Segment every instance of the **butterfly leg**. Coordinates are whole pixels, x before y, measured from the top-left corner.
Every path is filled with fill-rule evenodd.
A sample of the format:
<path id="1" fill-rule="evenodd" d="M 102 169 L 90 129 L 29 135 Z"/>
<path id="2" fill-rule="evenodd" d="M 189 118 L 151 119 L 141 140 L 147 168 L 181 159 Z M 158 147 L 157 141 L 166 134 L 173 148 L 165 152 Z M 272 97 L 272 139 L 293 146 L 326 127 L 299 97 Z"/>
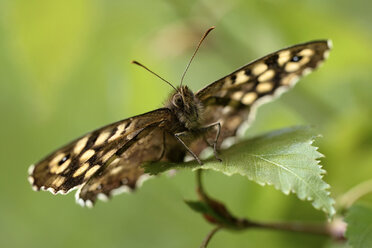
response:
<path id="1" fill-rule="evenodd" d="M 213 146 L 214 155 L 217 160 L 221 162 L 223 160 L 219 158 L 217 151 L 217 147 L 218 139 L 220 135 L 221 129 L 221 125 L 218 121 L 217 123 L 212 124 L 208 126 L 202 128 L 205 130 L 205 133 L 214 128 L 217 128 L 217 132 L 214 140 L 212 145 L 209 143 L 205 136 L 203 136 L 205 141 L 209 146 Z"/>
<path id="2" fill-rule="evenodd" d="M 184 142 L 180 137 L 185 135 L 189 132 L 185 131 L 187 132 L 183 132 L 174 134 L 174 136 L 186 149 L 197 161 L 200 165 L 203 165 L 202 161 L 199 158 Z"/>

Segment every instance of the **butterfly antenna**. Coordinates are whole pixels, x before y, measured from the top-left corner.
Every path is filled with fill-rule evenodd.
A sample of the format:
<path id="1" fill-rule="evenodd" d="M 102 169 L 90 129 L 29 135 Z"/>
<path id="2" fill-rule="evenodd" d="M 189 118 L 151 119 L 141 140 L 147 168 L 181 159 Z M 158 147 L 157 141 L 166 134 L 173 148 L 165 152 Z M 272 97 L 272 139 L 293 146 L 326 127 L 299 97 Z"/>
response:
<path id="1" fill-rule="evenodd" d="M 142 64 L 134 60 L 132 61 L 131 62 L 131 63 L 139 66 L 145 69 L 159 78 L 168 84 L 174 89 L 177 91 L 178 91 L 170 82 L 166 80 L 162 77 L 157 74 Z"/>
<path id="2" fill-rule="evenodd" d="M 194 58 L 202 43 L 207 36 L 215 27 L 216 26 L 213 26 L 209 28 L 202 37 L 198 44 L 196 49 L 195 49 L 194 53 L 191 58 L 188 64 L 187 65 L 185 70 L 182 75 L 180 86 L 181 87 L 185 76 L 190 66 L 190 65 Z"/>

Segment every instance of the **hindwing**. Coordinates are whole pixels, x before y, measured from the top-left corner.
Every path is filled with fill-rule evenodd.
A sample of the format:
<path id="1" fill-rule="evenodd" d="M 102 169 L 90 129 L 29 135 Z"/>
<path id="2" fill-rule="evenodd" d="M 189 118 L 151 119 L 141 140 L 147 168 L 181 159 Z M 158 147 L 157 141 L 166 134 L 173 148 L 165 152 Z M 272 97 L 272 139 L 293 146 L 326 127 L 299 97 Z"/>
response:
<path id="1" fill-rule="evenodd" d="M 131 140 L 131 144 L 121 155 L 117 155 L 109 165 L 103 170 L 90 178 L 86 184 L 77 192 L 76 196 L 77 202 L 81 205 L 85 205 L 89 206 L 96 201 L 97 197 L 104 200 L 119 193 L 126 192 L 130 192 L 142 184 L 143 181 L 149 177 L 141 166 L 146 162 L 167 161 L 182 162 L 185 154 L 184 148 L 175 140 L 174 136 L 169 134 L 166 130 L 157 126 L 153 127 L 149 126 Z"/>

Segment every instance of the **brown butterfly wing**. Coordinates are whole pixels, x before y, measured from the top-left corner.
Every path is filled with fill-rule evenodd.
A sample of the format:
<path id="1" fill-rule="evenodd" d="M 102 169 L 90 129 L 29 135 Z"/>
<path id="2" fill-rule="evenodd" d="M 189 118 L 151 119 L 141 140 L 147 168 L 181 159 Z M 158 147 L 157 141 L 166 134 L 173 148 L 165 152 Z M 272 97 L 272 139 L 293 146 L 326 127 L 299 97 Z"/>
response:
<path id="1" fill-rule="evenodd" d="M 300 77 L 305 75 L 318 67 L 327 58 L 331 45 L 330 41 L 322 40 L 300 44 L 280 50 L 250 63 L 244 66 L 225 77 L 213 83 L 196 93 L 196 95 L 202 102 L 205 108 L 203 116 L 205 125 L 216 122 L 221 122 L 221 132 L 219 140 L 220 144 L 229 137 L 235 136 L 239 127 L 247 120 L 251 120 L 255 116 L 254 110 L 261 104 L 270 100 L 291 88 L 297 82 Z M 201 141 L 196 141 L 191 147 L 194 152 L 198 154 L 207 146 Z M 216 134 L 212 133 L 209 138 Z"/>
<path id="2" fill-rule="evenodd" d="M 169 134 L 164 128 L 157 126 L 149 126 L 132 139 L 127 147 L 123 149 L 122 154 L 118 154 L 108 166 L 103 170 L 95 175 L 77 192 L 76 197 L 78 204 L 83 205 L 92 206 L 98 197 L 102 199 L 106 199 L 119 193 L 132 191 L 137 187 L 148 177 L 141 166 L 146 162 L 165 161 L 182 162 L 185 154 L 185 149 L 175 140 L 174 136 Z"/>
<path id="3" fill-rule="evenodd" d="M 171 117 L 170 110 L 163 108 L 151 112 L 120 121 L 101 128 L 85 135 L 65 146 L 57 150 L 30 168 L 29 173 L 29 180 L 35 190 L 48 190 L 55 194 L 60 193 L 64 194 L 86 183 L 95 174 L 105 170 L 106 166 L 111 163 L 113 158 L 121 155 L 123 151 L 133 143 L 134 138 L 145 135 L 148 131 L 162 125 L 162 123 L 169 121 Z"/>

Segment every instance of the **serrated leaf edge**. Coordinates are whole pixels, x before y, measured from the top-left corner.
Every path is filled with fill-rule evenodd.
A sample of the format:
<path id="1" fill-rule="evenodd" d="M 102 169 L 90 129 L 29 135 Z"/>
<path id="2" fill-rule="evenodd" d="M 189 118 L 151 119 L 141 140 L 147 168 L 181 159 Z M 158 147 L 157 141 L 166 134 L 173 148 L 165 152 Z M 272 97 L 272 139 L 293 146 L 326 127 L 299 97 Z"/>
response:
<path id="1" fill-rule="evenodd" d="M 206 170 L 211 169 L 215 171 L 220 172 L 228 176 L 232 176 L 233 175 L 238 174 L 244 177 L 246 177 L 250 180 L 262 186 L 268 185 L 272 186 L 279 191 L 284 193 L 285 195 L 289 195 L 292 191 L 300 200 L 304 200 L 311 201 L 315 209 L 321 210 L 328 214 L 331 218 L 336 212 L 334 206 L 333 206 L 335 202 L 333 198 L 329 198 L 331 206 L 330 210 L 326 209 L 328 208 L 316 206 L 318 205 L 311 196 L 307 197 L 301 197 L 295 189 L 292 189 L 287 192 L 283 191 L 277 186 L 272 183 L 268 182 L 257 181 L 248 175 L 243 174 L 237 171 L 235 172 L 227 172 L 216 169 L 212 166 L 207 168 L 202 166 L 197 167 L 192 169 L 193 172 L 199 169 L 204 169 Z M 327 201 L 323 196 L 321 197 L 317 192 L 312 189 L 305 180 L 294 173 L 287 168 L 282 165 L 278 164 L 266 159 L 262 158 L 262 155 L 252 154 L 247 154 L 250 156 L 254 156 L 260 159 L 265 161 L 265 162 L 273 164 L 283 169 L 291 174 L 296 176 L 300 181 L 307 185 L 307 189 L 308 188 L 316 195 L 317 195 L 323 204 L 328 206 Z M 315 142 L 315 138 L 322 137 L 322 135 L 313 135 L 308 142 L 304 141 L 303 143 L 308 143 L 316 151 L 317 155 L 315 159 L 320 170 L 319 178 L 322 179 L 326 172 L 319 163 L 322 162 L 318 159 L 325 157 L 322 153 L 318 152 L 319 147 L 311 145 Z M 328 196 L 332 193 L 328 190 L 332 187 L 322 180 L 323 184 L 321 190 L 325 190 L 325 191 Z M 268 154 L 271 155 L 283 156 L 283 154 Z"/>

